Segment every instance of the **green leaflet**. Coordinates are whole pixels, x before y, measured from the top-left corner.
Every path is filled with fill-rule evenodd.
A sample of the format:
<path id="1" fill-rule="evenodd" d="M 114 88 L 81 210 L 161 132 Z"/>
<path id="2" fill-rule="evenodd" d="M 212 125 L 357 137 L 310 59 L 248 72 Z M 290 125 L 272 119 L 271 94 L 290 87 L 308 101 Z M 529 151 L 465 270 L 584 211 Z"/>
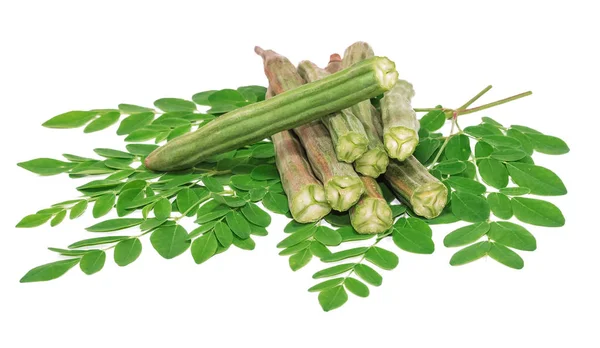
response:
<path id="1" fill-rule="evenodd" d="M 478 222 L 488 220 L 490 213 L 490 208 L 488 203 L 483 197 L 465 192 L 452 192 L 452 213 L 457 217 L 462 220 L 470 222 Z"/>
<path id="2" fill-rule="evenodd" d="M 318 297 L 319 302 L 322 308 L 326 312 L 340 307 L 348 300 L 348 296 L 346 291 L 343 286 L 338 285 L 321 291 Z"/>
<path id="3" fill-rule="evenodd" d="M 214 226 L 214 228 L 215 236 L 217 240 L 222 246 L 226 248 L 230 246 L 233 242 L 233 237 L 234 237 L 232 232 L 228 225 L 222 222 L 217 222 Z"/>
<path id="4" fill-rule="evenodd" d="M 227 223 L 231 229 L 234 233 L 236 235 L 241 239 L 245 239 L 249 238 L 251 230 L 248 222 L 245 218 L 240 212 L 236 211 L 230 211 L 225 217 Z"/>
<path id="5" fill-rule="evenodd" d="M 445 181 L 453 188 L 458 191 L 471 193 L 476 195 L 480 195 L 486 193 L 486 187 L 480 183 L 474 180 L 466 178 L 460 177 L 450 177 Z"/>
<path id="6" fill-rule="evenodd" d="M 568 146 L 562 139 L 552 136 L 540 134 L 531 133 L 527 133 L 526 136 L 530 140 L 532 144 L 534 149 L 538 152 L 546 154 L 556 155 L 565 154 L 569 152 L 570 150 Z"/>
<path id="7" fill-rule="evenodd" d="M 362 255 L 370 249 L 367 247 L 357 247 L 333 253 L 330 254 L 321 258 L 321 261 L 326 262 L 334 262 Z"/>
<path id="8" fill-rule="evenodd" d="M 422 254 L 430 254 L 434 252 L 434 244 L 431 238 L 425 234 L 414 229 L 408 228 L 400 228 L 394 227 L 392 236 L 394 242 L 397 246 L 403 250 L 410 252 Z"/>
<path id="9" fill-rule="evenodd" d="M 68 248 L 73 249 L 84 247 L 97 245 L 108 244 L 131 238 L 128 236 L 107 236 L 105 237 L 100 237 L 87 239 L 76 242 L 68 246 Z"/>
<path id="10" fill-rule="evenodd" d="M 517 185 L 529 188 L 532 194 L 542 195 L 546 196 L 563 195 L 567 193 L 567 190 L 562 181 L 555 173 L 543 167 L 524 163 L 507 163 L 508 171 L 512 179 Z"/>
<path id="11" fill-rule="evenodd" d="M 292 270 L 292 271 L 296 271 L 308 264 L 312 258 L 312 254 L 310 250 L 309 248 L 299 251 L 291 256 L 290 255 L 289 261 L 289 265 Z"/>
<path id="12" fill-rule="evenodd" d="M 449 141 L 444 151 L 447 159 L 453 159 L 457 160 L 462 161 L 468 160 L 471 154 L 471 150 L 469 138 L 466 135 L 460 134 L 452 137 Z"/>
<path id="13" fill-rule="evenodd" d="M 466 264 L 481 258 L 487 254 L 491 247 L 491 243 L 486 241 L 478 242 L 459 251 L 453 255 L 450 261 L 450 265 L 455 266 Z"/>
<path id="14" fill-rule="evenodd" d="M 523 259 L 516 253 L 510 249 L 500 244 L 496 243 L 491 243 L 490 250 L 489 248 L 488 254 L 491 258 L 509 267 L 516 269 L 522 269 L 524 265 Z"/>
<path id="15" fill-rule="evenodd" d="M 80 216 L 84 213 L 87 208 L 88 204 L 88 200 L 81 200 L 71 208 L 71 210 L 69 216 L 70 219 L 74 219 Z"/>
<path id="16" fill-rule="evenodd" d="M 86 124 L 94 118 L 97 114 L 97 112 L 91 111 L 71 111 L 55 116 L 41 125 L 48 128 L 77 128 L 82 126 Z"/>
<path id="17" fill-rule="evenodd" d="M 103 157 L 110 158 L 132 159 L 135 157 L 135 156 L 127 152 L 112 149 L 104 148 L 97 148 L 93 151 L 97 154 Z"/>
<path id="18" fill-rule="evenodd" d="M 460 161 L 456 160 L 447 160 L 441 162 L 437 164 L 435 168 L 443 174 L 447 174 L 450 175 L 454 174 L 458 174 L 462 172 L 466 169 L 466 165 L 465 162 Z"/>
<path id="19" fill-rule="evenodd" d="M 106 257 L 106 253 L 101 250 L 94 250 L 87 253 L 85 253 L 82 257 L 79 263 L 81 269 L 85 274 L 90 275 L 99 272 L 103 267 L 105 263 Z"/>
<path id="20" fill-rule="evenodd" d="M 481 159 L 477 164 L 478 169 L 481 176 L 484 182 L 489 185 L 496 188 L 502 188 L 507 186 L 508 182 L 508 172 L 505 166 L 500 161 L 493 159 Z"/>
<path id="21" fill-rule="evenodd" d="M 277 248 L 286 248 L 292 246 L 301 242 L 313 236 L 316 231 L 317 227 L 309 223 L 306 227 L 296 231 L 286 238 L 277 244 Z"/>
<path id="22" fill-rule="evenodd" d="M 121 112 L 129 114 L 145 112 L 153 112 L 155 111 L 151 108 L 144 107 L 131 104 L 119 104 L 118 107 Z"/>
<path id="23" fill-rule="evenodd" d="M 262 227 L 266 227 L 270 225 L 271 221 L 270 215 L 261 209 L 256 204 L 248 203 L 242 207 L 241 211 L 248 221 L 254 224 Z"/>
<path id="24" fill-rule="evenodd" d="M 445 113 L 441 110 L 435 110 L 427 113 L 419 120 L 421 128 L 425 129 L 429 131 L 433 132 L 441 128 L 444 124 L 446 120 Z M 441 108 L 441 106 L 437 106 L 437 107 Z"/>
<path id="25" fill-rule="evenodd" d="M 288 201 L 286 196 L 282 194 L 278 193 L 271 192 L 267 192 L 263 198 L 262 204 L 269 210 L 275 213 L 284 214 L 289 211 Z"/>
<path id="26" fill-rule="evenodd" d="M 87 231 L 92 232 L 108 232 L 120 230 L 139 225 L 144 221 L 144 219 L 134 218 L 120 218 L 114 219 L 107 220 L 86 228 Z"/>
<path id="27" fill-rule="evenodd" d="M 114 250 L 114 260 L 116 264 L 122 267 L 126 266 L 133 262 L 138 258 L 142 251 L 142 244 L 138 238 L 132 238 L 118 242 Z"/>
<path id="28" fill-rule="evenodd" d="M 45 223 L 52 218 L 52 214 L 32 214 L 23 218 L 16 226 L 18 228 L 27 228 L 36 227 L 41 225 Z"/>
<path id="29" fill-rule="evenodd" d="M 215 254 L 217 250 L 218 244 L 217 239 L 213 233 L 208 233 L 194 240 L 191 247 L 191 252 L 195 262 L 198 264 L 203 263 Z"/>
<path id="30" fill-rule="evenodd" d="M 360 277 L 368 283 L 374 286 L 380 286 L 382 283 L 382 277 L 379 273 L 369 266 L 364 264 L 357 264 L 354 268 L 354 272 Z"/>
<path id="31" fill-rule="evenodd" d="M 522 226 L 509 222 L 492 222 L 490 225 L 490 229 L 488 233 L 489 238 L 503 245 L 512 247 L 521 250 L 532 251 L 536 249 L 536 241 L 534 236 Z"/>
<path id="32" fill-rule="evenodd" d="M 334 278 L 336 279 L 332 279 L 321 282 L 308 289 L 309 292 L 318 292 L 335 287 L 336 286 L 343 283 L 344 279 L 345 278 Z"/>
<path id="33" fill-rule="evenodd" d="M 123 119 L 120 124 L 117 130 L 117 135 L 127 135 L 150 124 L 154 120 L 154 116 L 155 116 L 153 112 L 143 112 L 141 113 L 136 113 L 129 116 Z"/>
<path id="34" fill-rule="evenodd" d="M 474 242 L 478 240 L 482 237 L 488 232 L 490 228 L 490 224 L 486 222 L 481 222 L 469 225 L 457 229 L 447 235 L 444 239 L 444 245 L 447 247 L 456 247 L 466 245 Z"/>
<path id="35" fill-rule="evenodd" d="M 94 218 L 98 218 L 103 216 L 107 214 L 113 208 L 116 201 L 116 195 L 111 193 L 112 194 L 105 194 L 99 197 L 94 204 L 92 212 Z"/>
<path id="36" fill-rule="evenodd" d="M 20 280 L 21 283 L 33 282 L 46 281 L 55 279 L 63 275 L 70 269 L 79 263 L 80 259 L 75 257 L 74 259 L 70 259 L 58 261 L 39 266 L 32 269 L 23 276 Z"/>
<path id="37" fill-rule="evenodd" d="M 316 240 L 328 246 L 337 246 L 342 242 L 342 238 L 338 231 L 332 229 L 324 226 L 319 226 L 314 236 Z"/>
<path id="38" fill-rule="evenodd" d="M 317 272 L 311 276 L 315 279 L 325 278 L 340 274 L 349 271 L 359 264 L 353 263 L 345 263 L 343 264 L 342 264 L 330 267 Z"/>
<path id="39" fill-rule="evenodd" d="M 441 143 L 439 140 L 435 139 L 428 138 L 420 141 L 413 154 L 414 157 L 418 159 L 422 163 L 426 163 L 432 156 L 439 147 L 440 147 Z"/>
<path id="40" fill-rule="evenodd" d="M 196 110 L 196 106 L 193 102 L 182 99 L 176 98 L 162 98 L 155 101 L 154 104 L 156 107 L 166 112 L 185 111 L 192 112 Z"/>
<path id="41" fill-rule="evenodd" d="M 490 193 L 487 197 L 488 202 L 491 210 L 493 214 L 499 218 L 507 220 L 513 216 L 513 213 L 510 199 L 505 195 L 501 193 Z"/>
<path id="42" fill-rule="evenodd" d="M 511 201 L 514 214 L 517 219 L 530 224 L 549 227 L 559 227 L 565 225 L 565 219 L 561 211 L 553 204 L 549 202 L 541 200 L 521 197 L 514 197 Z"/>
<path id="43" fill-rule="evenodd" d="M 345 288 L 352 293 L 357 296 L 362 297 L 368 297 L 369 293 L 370 293 L 369 289 L 365 284 L 355 278 L 347 277 L 344 283 Z"/>
<path id="44" fill-rule="evenodd" d="M 187 237 L 187 233 L 184 228 L 179 225 L 171 226 L 162 227 L 156 230 L 151 234 L 150 241 L 155 250 L 165 259 L 171 259 L 181 254 L 187 250 L 190 245 L 190 242 Z"/>
<path id="45" fill-rule="evenodd" d="M 67 172 L 76 166 L 76 164 L 67 162 L 59 161 L 54 159 L 46 158 L 38 158 L 30 161 L 18 163 L 17 165 L 22 168 L 34 173 L 41 175 L 46 176 L 54 175 Z"/>
<path id="46" fill-rule="evenodd" d="M 108 112 L 103 114 L 88 124 L 84 129 L 84 133 L 90 133 L 99 131 L 107 128 L 116 123 L 119 119 L 121 115 L 119 112 Z"/>
<path id="47" fill-rule="evenodd" d="M 399 260 L 397 256 L 393 253 L 380 247 L 373 246 L 368 249 L 365 255 L 365 259 L 370 262 L 383 269 L 388 270 L 394 269 L 398 264 Z"/>

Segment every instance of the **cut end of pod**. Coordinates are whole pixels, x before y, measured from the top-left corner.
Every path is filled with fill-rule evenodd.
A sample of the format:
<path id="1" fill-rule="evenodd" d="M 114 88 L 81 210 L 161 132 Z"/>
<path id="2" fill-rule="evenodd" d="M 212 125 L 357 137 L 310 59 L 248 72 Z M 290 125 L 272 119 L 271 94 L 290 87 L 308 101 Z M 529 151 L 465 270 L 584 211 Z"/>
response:
<path id="1" fill-rule="evenodd" d="M 359 158 L 354 162 L 355 170 L 361 174 L 371 177 L 376 178 L 385 172 L 389 163 L 389 159 L 388 155 L 384 149 L 377 147 L 366 152 Z"/>
<path id="2" fill-rule="evenodd" d="M 353 209 L 350 215 L 351 223 L 354 228 L 358 233 L 365 234 L 371 234 L 382 233 L 390 229 L 393 222 L 393 218 L 391 209 L 385 200 L 369 197 L 361 199 L 361 201 L 351 209 Z"/>
<path id="3" fill-rule="evenodd" d="M 448 191 L 445 185 L 440 182 L 430 182 L 417 188 L 410 199 L 410 203 L 414 212 L 418 215 L 430 219 L 434 218 L 440 215 L 447 202 L 448 195 Z"/>
<path id="4" fill-rule="evenodd" d="M 362 182 L 358 176 L 351 177 L 349 176 L 336 176 L 324 184 L 326 197 L 332 209 L 339 211 L 346 211 L 356 204 L 364 192 L 365 188 Z"/>
<path id="5" fill-rule="evenodd" d="M 368 146 L 368 139 L 362 134 L 352 132 L 338 138 L 337 144 L 335 149 L 338 160 L 348 163 L 352 163 L 362 156 L 367 150 Z"/>
<path id="6" fill-rule="evenodd" d="M 383 136 L 384 144 L 389 157 L 403 161 L 413 154 L 414 151 L 418 144 L 418 134 L 412 129 L 400 126 L 390 128 Z"/>
<path id="7" fill-rule="evenodd" d="M 290 211 L 294 220 L 303 223 L 315 222 L 321 219 L 331 211 L 331 207 L 327 201 L 325 191 L 321 185 L 308 185 L 298 192 L 294 196 L 290 201 Z"/>
<path id="8" fill-rule="evenodd" d="M 375 59 L 376 69 L 375 68 L 377 78 L 381 87 L 386 90 L 389 90 L 393 88 L 398 80 L 398 73 L 395 68 L 395 63 L 386 57 L 375 57 L 370 59 Z"/>

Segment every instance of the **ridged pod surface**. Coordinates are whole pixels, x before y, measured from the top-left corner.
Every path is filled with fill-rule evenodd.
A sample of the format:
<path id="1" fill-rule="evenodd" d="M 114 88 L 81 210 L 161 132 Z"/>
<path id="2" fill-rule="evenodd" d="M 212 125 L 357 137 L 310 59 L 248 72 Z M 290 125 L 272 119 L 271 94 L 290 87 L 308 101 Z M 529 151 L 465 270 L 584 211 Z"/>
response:
<path id="1" fill-rule="evenodd" d="M 350 164 L 342 162 L 337 160 L 332 140 L 326 128 L 320 121 L 316 121 L 296 127 L 294 131 L 305 149 L 307 157 L 316 176 L 324 185 L 326 198 L 332 208 L 339 211 L 346 211 L 359 200 L 364 190 L 362 182 Z M 264 61 L 265 72 L 269 80 L 270 87 L 274 94 L 281 93 L 298 88 L 304 83 L 293 64 L 286 58 L 270 50 L 258 50 L 257 53 L 261 55 Z"/>
<path id="2" fill-rule="evenodd" d="M 271 137 L 275 150 L 276 165 L 279 173 L 284 190 L 288 198 L 288 203 L 293 219 L 301 223 L 305 223 L 318 221 L 330 212 L 331 208 L 325 197 L 325 191 L 322 184 L 315 177 L 309 164 L 306 158 L 304 150 L 295 135 L 289 129 L 275 134 Z M 272 97 L 272 92 L 269 88 L 266 98 Z"/>
<path id="3" fill-rule="evenodd" d="M 311 122 L 329 114 L 380 94 L 393 87 L 397 79 L 397 73 L 393 62 L 383 57 L 375 57 L 353 67 L 329 76 L 321 80 L 306 84 L 280 94 L 270 99 L 242 107 L 219 117 L 193 132 L 186 134 L 171 141 L 152 152 L 145 160 L 145 166 L 149 169 L 157 171 L 171 171 L 187 169 L 212 156 L 254 143 L 281 131 L 289 129 Z"/>
<path id="4" fill-rule="evenodd" d="M 372 106 L 370 100 L 365 100 L 352 105 L 350 108 L 353 113 L 362 123 L 369 140 L 368 149 L 363 155 L 354 162 L 355 170 L 364 175 L 375 178 L 384 173 L 389 162 L 389 158 L 382 141 L 375 126 L 376 122 L 375 117 L 372 112 Z M 375 56 L 372 49 L 366 42 L 357 42 L 348 47 L 345 52 L 342 62 L 342 72 L 371 59 Z"/>
<path id="5" fill-rule="evenodd" d="M 367 234 L 382 233 L 390 229 L 393 223 L 393 217 L 391 209 L 387 202 L 383 196 L 379 185 L 376 180 L 370 177 L 360 176 L 365 188 L 365 192 L 357 204 L 351 208 L 349 213 L 352 226 L 358 233 Z"/>
<path id="6" fill-rule="evenodd" d="M 399 80 L 394 88 L 385 93 L 381 101 L 381 116 L 383 127 L 383 141 L 389 157 L 397 159 L 401 161 L 412 155 L 419 141 L 418 132 L 420 126 L 415 113 L 411 105 L 411 100 L 415 93 L 412 84 L 403 80 Z"/>
<path id="7" fill-rule="evenodd" d="M 326 127 L 332 139 L 338 160 L 348 163 L 352 163 L 367 151 L 368 139 L 361 121 L 347 108 L 324 117 L 321 120 Z M 301 61 L 298 66 L 298 73 L 306 82 L 313 82 L 325 77 L 330 74 L 309 61 Z"/>
<path id="8" fill-rule="evenodd" d="M 436 178 L 432 176 L 429 172 L 414 156 L 410 156 L 404 161 L 391 160 L 384 177 L 397 197 L 402 201 L 408 204 L 417 215 L 430 219 L 439 216 L 447 203 L 448 192 L 446 186 Z"/>

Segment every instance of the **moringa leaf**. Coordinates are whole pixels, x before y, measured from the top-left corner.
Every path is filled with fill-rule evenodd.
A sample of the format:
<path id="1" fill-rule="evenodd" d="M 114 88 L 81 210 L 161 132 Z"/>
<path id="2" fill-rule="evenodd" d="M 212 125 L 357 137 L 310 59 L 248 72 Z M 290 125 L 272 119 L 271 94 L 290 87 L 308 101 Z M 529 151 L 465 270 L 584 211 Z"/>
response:
<path id="1" fill-rule="evenodd" d="M 190 101 L 182 99 L 176 98 L 162 98 L 154 101 L 154 106 L 166 112 L 186 111 L 191 112 L 196 111 L 196 104 Z"/>
<path id="2" fill-rule="evenodd" d="M 108 232 L 115 231 L 132 227 L 141 224 L 145 219 L 133 218 L 118 218 L 116 219 L 110 219 L 96 224 L 85 229 L 90 232 Z"/>
<path id="3" fill-rule="evenodd" d="M 122 267 L 126 266 L 133 262 L 138 258 L 142 251 L 142 244 L 138 238 L 131 238 L 129 239 L 123 240 L 117 243 L 114 252 L 114 260 L 116 264 Z"/>
<path id="4" fill-rule="evenodd" d="M 444 245 L 447 247 L 456 247 L 466 245 L 474 242 L 478 240 L 482 237 L 488 232 L 490 228 L 490 224 L 487 222 L 481 222 L 469 225 L 457 229 L 448 234 L 444 239 Z"/>
<path id="5" fill-rule="evenodd" d="M 236 211 L 230 211 L 225 217 L 227 223 L 233 232 L 241 239 L 246 239 L 250 237 L 250 233 L 251 231 L 250 226 L 248 222 L 240 212 Z"/>
<path id="6" fill-rule="evenodd" d="M 69 249 L 74 249 L 84 247 L 97 245 L 108 244 L 130 238 L 129 236 L 108 236 L 104 237 L 100 237 L 87 239 L 76 242 L 68 246 Z"/>
<path id="7" fill-rule="evenodd" d="M 445 124 L 446 118 L 445 114 L 443 110 L 435 110 L 427 112 L 419 121 L 421 128 L 425 129 L 431 132 L 433 132 L 441 128 Z M 436 108 L 441 108 L 441 106 L 437 106 Z"/>
<path id="8" fill-rule="evenodd" d="M 511 203 L 510 199 L 505 195 L 501 193 L 490 193 L 487 197 L 487 201 L 493 214 L 499 218 L 506 220 L 511 218 L 513 214 Z"/>
<path id="9" fill-rule="evenodd" d="M 471 193 L 476 195 L 480 195 L 486 192 L 486 187 L 482 184 L 474 180 L 466 178 L 460 177 L 450 177 L 445 180 L 453 188 L 458 191 Z"/>
<path id="10" fill-rule="evenodd" d="M 339 265 L 333 266 L 319 271 L 313 274 L 312 278 L 315 279 L 325 278 L 344 273 L 351 270 L 352 269 L 357 265 L 359 264 L 355 263 L 345 263 Z"/>
<path id="11" fill-rule="evenodd" d="M 57 160 L 49 158 L 40 158 L 32 160 L 18 163 L 18 166 L 29 171 L 43 176 L 47 176 L 54 175 L 67 172 L 76 166 L 76 164 Z"/>
<path id="12" fill-rule="evenodd" d="M 254 224 L 262 227 L 266 227 L 270 225 L 271 221 L 271 216 L 255 204 L 252 203 L 248 203 L 242 207 L 241 211 L 248 221 Z"/>
<path id="13" fill-rule="evenodd" d="M 217 239 L 213 233 L 208 233 L 194 240 L 191 246 L 191 252 L 193 257 L 196 264 L 200 264 L 206 261 L 216 253 L 218 245 Z"/>
<path id="14" fill-rule="evenodd" d="M 314 236 L 316 240 L 328 246 L 337 246 L 342 242 L 342 238 L 338 231 L 332 229 L 325 226 L 319 226 Z"/>
<path id="15" fill-rule="evenodd" d="M 286 196 L 282 194 L 278 193 L 271 192 L 267 192 L 263 198 L 262 202 L 264 207 L 271 211 L 275 213 L 284 214 L 289 211 L 288 201 Z"/>
<path id="16" fill-rule="evenodd" d="M 534 149 L 538 152 L 546 154 L 555 155 L 567 154 L 570 150 L 568 146 L 562 139 L 553 136 L 531 133 L 526 134 L 526 136 L 532 143 Z"/>
<path id="17" fill-rule="evenodd" d="M 499 221 L 501 222 L 492 222 L 490 225 L 490 229 L 488 233 L 489 238 L 503 245 L 512 247 L 520 250 L 533 251 L 536 249 L 536 241 L 534 236 L 522 226 L 509 222 Z"/>
<path id="18" fill-rule="evenodd" d="M 296 253 L 289 257 L 289 265 L 292 270 L 292 271 L 296 271 L 305 266 L 309 263 L 313 256 L 309 249 L 307 248 Z"/>
<path id="19" fill-rule="evenodd" d="M 488 220 L 490 213 L 490 208 L 488 202 L 483 197 L 465 192 L 453 192 L 452 195 L 452 205 L 451 203 L 452 212 L 455 216 L 462 220 L 470 222 L 478 222 Z"/>
<path id="20" fill-rule="evenodd" d="M 153 112 L 143 112 L 141 113 L 136 113 L 129 116 L 122 120 L 117 130 L 117 135 L 125 135 L 130 134 L 135 131 L 148 125 L 153 121 L 155 116 Z"/>
<path id="21" fill-rule="evenodd" d="M 474 244 L 462 249 L 457 252 L 452 256 L 450 261 L 450 265 L 454 266 L 463 265 L 471 262 L 481 258 L 487 255 L 491 247 L 491 243 L 487 241 L 483 241 Z"/>
<path id="22" fill-rule="evenodd" d="M 319 293 L 318 299 L 321 306 L 324 311 L 327 312 L 340 307 L 347 302 L 348 296 L 344 287 L 339 285 L 324 290 Z"/>
<path id="23" fill-rule="evenodd" d="M 85 274 L 90 275 L 96 273 L 102 269 L 105 263 L 106 257 L 106 253 L 102 250 L 94 250 L 87 253 L 85 253 L 82 257 L 79 264 L 81 269 Z"/>
<path id="24" fill-rule="evenodd" d="M 52 218 L 52 214 L 32 214 L 27 216 L 20 220 L 18 224 L 15 226 L 18 228 L 27 228 L 36 227 L 42 225 Z"/>
<path id="25" fill-rule="evenodd" d="M 232 232 L 228 225 L 223 222 L 219 221 L 214 226 L 214 228 L 215 236 L 217 240 L 222 246 L 226 248 L 230 246 L 233 242 L 233 237 L 234 237 Z"/>
<path id="26" fill-rule="evenodd" d="M 369 250 L 369 248 L 365 247 L 357 247 L 355 248 L 349 249 L 333 253 L 330 254 L 321 258 L 321 261 L 326 262 L 334 262 L 343 260 L 349 258 L 359 256 L 363 254 Z"/>
<path id="27" fill-rule="evenodd" d="M 94 118 L 98 113 L 94 111 L 71 111 L 58 115 L 48 120 L 41 125 L 48 128 L 60 128 L 64 129 L 71 128 L 77 128 L 82 126 L 86 124 Z"/>
<path id="28" fill-rule="evenodd" d="M 374 286 L 380 286 L 382 283 L 382 277 L 379 273 L 369 266 L 364 264 L 357 264 L 354 268 L 354 272 L 360 277 L 368 283 Z"/>
<path id="29" fill-rule="evenodd" d="M 413 229 L 409 228 L 400 228 L 394 227 L 392 236 L 394 242 L 399 248 L 408 252 L 416 253 L 421 254 L 430 254 L 434 252 L 434 244 L 431 238 L 423 233 Z"/>
<path id="30" fill-rule="evenodd" d="M 503 245 L 496 243 L 491 243 L 490 249 L 487 254 L 493 259 L 509 267 L 516 269 L 522 269 L 524 265 L 523 259 L 516 253 Z"/>
<path id="31" fill-rule="evenodd" d="M 496 188 L 502 188 L 507 186 L 508 182 L 508 172 L 505 166 L 500 161 L 493 159 L 481 159 L 477 164 L 478 169 L 481 176 L 484 182 L 489 185 Z"/>
<path id="32" fill-rule="evenodd" d="M 506 195 L 511 196 L 519 196 L 528 194 L 532 191 L 529 188 L 525 187 L 505 187 L 507 188 L 503 188 L 499 189 L 499 192 Z"/>
<path id="33" fill-rule="evenodd" d="M 532 194 L 542 195 L 546 196 L 563 195 L 567 193 L 567 190 L 562 181 L 556 174 L 549 169 L 531 164 L 521 163 L 507 163 L 508 171 L 512 179 L 517 185 L 529 188 Z"/>
<path id="34" fill-rule="evenodd" d="M 152 245 L 157 252 L 165 259 L 171 259 L 185 252 L 190 247 L 190 242 L 187 237 L 187 232 L 182 226 L 178 225 L 170 226 L 161 227 L 153 232 L 152 233 L 150 239 Z"/>
<path id="35" fill-rule="evenodd" d="M 463 134 L 459 134 L 452 137 L 448 142 L 446 147 L 444 151 L 447 159 L 453 159 L 461 161 L 465 161 L 468 160 L 471 154 L 471 150 L 469 138 Z"/>
<path id="36" fill-rule="evenodd" d="M 88 206 L 88 201 L 86 200 L 81 200 L 71 208 L 70 214 L 69 217 L 71 220 L 76 218 L 80 216 L 84 213 Z"/>
<path id="37" fill-rule="evenodd" d="M 565 225 L 565 219 L 560 209 L 551 203 L 543 200 L 519 197 L 514 197 L 511 201 L 514 214 L 517 219 L 523 222 L 538 226 L 555 227 L 559 227 Z"/>
<path id="38" fill-rule="evenodd" d="M 361 297 L 368 297 L 369 293 L 369 289 L 365 284 L 355 278 L 349 277 L 345 279 L 344 285 L 348 291 L 349 291 L 355 295 Z"/>
<path id="39" fill-rule="evenodd" d="M 91 133 L 99 131 L 107 128 L 116 123 L 119 119 L 121 115 L 119 111 L 115 112 L 108 112 L 103 114 L 88 124 L 84 129 L 84 133 Z"/>
<path id="40" fill-rule="evenodd" d="M 21 283 L 33 282 L 46 281 L 56 279 L 64 274 L 73 267 L 79 263 L 80 259 L 75 257 L 74 259 L 70 259 L 58 261 L 42 265 L 34 268 L 27 272 L 20 280 Z"/>
<path id="41" fill-rule="evenodd" d="M 307 225 L 306 227 L 296 231 L 291 234 L 283 240 L 277 244 L 277 248 L 287 248 L 297 244 L 313 236 L 316 231 L 317 227 L 314 225 Z"/>
<path id="42" fill-rule="evenodd" d="M 370 262 L 383 269 L 388 270 L 394 269 L 398 264 L 399 261 L 397 255 L 389 251 L 379 247 L 371 246 L 365 254 L 365 259 Z"/>
<path id="43" fill-rule="evenodd" d="M 343 283 L 344 279 L 345 278 L 334 278 L 336 279 L 332 279 L 321 282 L 308 289 L 309 292 L 320 292 L 326 289 L 332 288 L 338 285 Z"/>

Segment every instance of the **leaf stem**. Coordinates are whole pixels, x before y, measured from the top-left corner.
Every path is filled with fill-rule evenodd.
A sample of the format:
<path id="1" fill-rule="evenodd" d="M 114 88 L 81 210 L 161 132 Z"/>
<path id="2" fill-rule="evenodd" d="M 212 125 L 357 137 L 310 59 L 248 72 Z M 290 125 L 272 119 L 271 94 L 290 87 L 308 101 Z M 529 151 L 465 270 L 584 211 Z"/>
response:
<path id="1" fill-rule="evenodd" d="M 459 115 L 463 115 L 472 113 L 487 109 L 495 106 L 507 103 L 511 101 L 516 100 L 530 95 L 532 94 L 531 90 L 523 93 L 519 94 L 503 99 L 490 103 L 479 106 L 474 108 L 463 110 L 457 110 L 457 116 Z"/>
<path id="2" fill-rule="evenodd" d="M 456 119 L 454 116 L 452 119 L 452 123 L 450 133 L 442 145 L 434 158 L 434 159 L 429 166 L 429 170 L 430 169 L 436 164 L 444 150 L 450 140 L 455 134 L 453 134 L 454 132 L 455 127 L 457 124 Z"/>
<path id="3" fill-rule="evenodd" d="M 487 92 L 492 88 L 492 85 L 489 85 L 481 91 L 462 106 L 457 109 L 458 110 L 465 110 Z"/>

